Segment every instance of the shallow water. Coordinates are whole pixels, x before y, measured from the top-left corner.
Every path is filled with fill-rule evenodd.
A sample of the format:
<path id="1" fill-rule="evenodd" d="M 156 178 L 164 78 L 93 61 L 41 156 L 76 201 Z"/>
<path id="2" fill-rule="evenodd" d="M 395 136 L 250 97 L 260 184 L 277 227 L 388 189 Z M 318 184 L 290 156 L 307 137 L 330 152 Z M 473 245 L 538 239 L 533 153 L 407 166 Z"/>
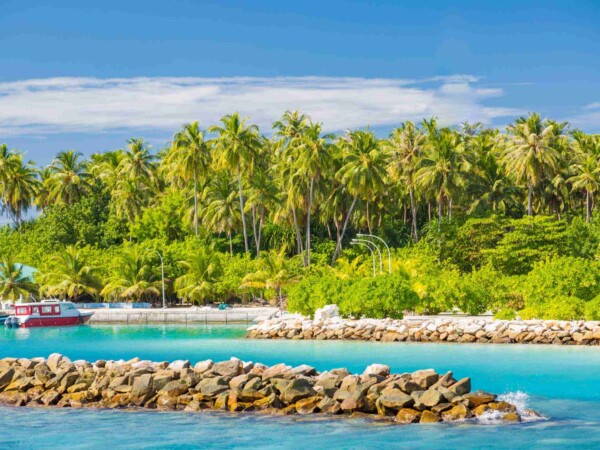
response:
<path id="1" fill-rule="evenodd" d="M 195 361 L 204 359 L 223 360 L 232 356 L 268 364 L 283 362 L 293 365 L 305 363 L 323 370 L 342 366 L 357 373 L 373 362 L 386 363 L 399 372 L 432 367 L 439 371 L 453 370 L 456 377 L 471 376 L 474 389 L 482 389 L 498 393 L 523 392 L 528 394 L 528 404 L 549 418 L 544 421 L 511 425 L 449 424 L 393 426 L 355 419 L 305 418 L 274 417 L 212 413 L 174 413 L 12 408 L 0 408 L 0 421 L 5 431 L 0 436 L 0 448 L 56 448 L 57 444 L 74 448 L 97 448 L 106 444 L 106 436 L 110 436 L 110 445 L 122 448 L 246 447 L 281 448 L 353 448 L 378 447 L 436 448 L 600 448 L 600 347 L 574 347 L 458 344 L 382 343 L 326 341 L 251 341 L 243 339 L 245 328 L 232 326 L 96 326 L 70 328 L 0 329 L 0 356 L 34 357 L 59 352 L 73 359 L 127 359 L 137 356 L 143 359 L 162 360 L 189 359 Z"/>

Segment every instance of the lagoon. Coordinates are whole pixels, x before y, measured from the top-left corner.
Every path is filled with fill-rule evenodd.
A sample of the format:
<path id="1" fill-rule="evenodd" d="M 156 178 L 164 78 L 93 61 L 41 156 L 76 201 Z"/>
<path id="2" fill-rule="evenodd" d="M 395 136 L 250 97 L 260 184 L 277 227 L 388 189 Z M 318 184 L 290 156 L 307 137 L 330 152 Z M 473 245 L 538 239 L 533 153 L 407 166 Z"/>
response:
<path id="1" fill-rule="evenodd" d="M 474 388 L 500 393 L 524 393 L 523 401 L 549 418 L 545 421 L 513 425 L 440 424 L 420 426 L 390 426 L 354 419 L 288 417 L 280 418 L 219 413 L 145 412 L 12 408 L 0 408 L 0 420 L 10 432 L 0 435 L 0 447 L 49 447 L 68 430 L 66 444 L 75 448 L 97 448 L 107 434 L 111 434 L 111 444 L 121 447 L 184 448 L 191 446 L 277 447 L 350 448 L 382 446 L 443 448 L 600 448 L 600 347 L 563 347 L 531 345 L 387 343 L 340 341 L 291 341 L 245 340 L 245 326 L 193 326 L 153 325 L 147 326 L 93 325 L 73 328 L 0 329 L 0 356 L 34 357 L 59 352 L 73 359 L 128 359 L 138 355 L 141 359 L 164 360 L 189 359 L 193 362 L 204 359 L 223 360 L 231 357 L 271 364 L 282 362 L 292 365 L 311 364 L 321 371 L 341 366 L 358 373 L 371 363 L 387 363 L 396 373 L 431 367 L 440 372 L 453 369 L 456 377 L 471 376 Z"/>

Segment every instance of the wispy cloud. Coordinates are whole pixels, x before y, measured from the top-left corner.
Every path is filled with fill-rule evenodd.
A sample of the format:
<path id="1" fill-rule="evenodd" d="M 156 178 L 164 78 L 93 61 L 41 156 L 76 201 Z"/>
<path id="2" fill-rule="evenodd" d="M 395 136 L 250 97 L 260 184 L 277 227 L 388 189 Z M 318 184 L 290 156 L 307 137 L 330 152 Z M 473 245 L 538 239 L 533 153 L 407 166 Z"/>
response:
<path id="1" fill-rule="evenodd" d="M 597 129 L 598 123 L 600 123 L 600 102 L 594 102 L 584 106 L 581 111 L 568 118 L 568 121 L 576 127 L 587 129 Z"/>
<path id="2" fill-rule="evenodd" d="M 436 115 L 443 124 L 450 125 L 466 120 L 490 123 L 495 119 L 519 114 L 523 112 L 513 108 L 485 105 L 488 99 L 504 95 L 503 89 L 483 87 L 478 78 L 470 75 L 453 75 L 418 80 L 410 79 L 379 79 L 328 77 L 285 77 L 263 78 L 243 77 L 221 78 L 175 78 L 155 77 L 98 79 L 94 78 L 59 78 L 35 79 L 0 83 L 0 133 L 5 136 L 33 136 L 70 132 L 98 132 L 120 129 L 173 131 L 183 123 L 198 119 L 205 125 L 215 123 L 222 115 L 236 111 L 248 116 L 266 131 L 270 130 L 270 124 L 286 110 L 297 109 L 309 114 L 315 120 L 323 122 L 326 129 L 332 131 L 365 126 L 388 126 Z"/>

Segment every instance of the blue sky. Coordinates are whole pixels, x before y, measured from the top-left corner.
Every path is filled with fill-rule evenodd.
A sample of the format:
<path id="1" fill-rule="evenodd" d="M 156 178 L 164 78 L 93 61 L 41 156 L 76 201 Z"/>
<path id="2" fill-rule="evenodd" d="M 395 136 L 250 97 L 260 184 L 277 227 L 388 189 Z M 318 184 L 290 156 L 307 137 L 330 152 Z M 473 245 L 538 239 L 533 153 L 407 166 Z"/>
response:
<path id="1" fill-rule="evenodd" d="M 303 108 L 332 131 L 370 125 L 383 134 L 403 120 L 438 114 L 444 124 L 452 125 L 465 120 L 481 120 L 491 125 L 504 125 L 519 114 L 535 111 L 596 133 L 600 120 L 600 2 L 588 1 L 454 1 L 405 2 L 395 1 L 213 1 L 51 1 L 0 1 L 0 141 L 27 151 L 30 157 L 47 164 L 56 152 L 70 147 L 86 153 L 121 147 L 127 137 L 143 136 L 159 148 L 182 123 L 197 119 L 207 126 L 225 113 L 238 109 L 268 131 L 268 124 L 287 109 Z"/>

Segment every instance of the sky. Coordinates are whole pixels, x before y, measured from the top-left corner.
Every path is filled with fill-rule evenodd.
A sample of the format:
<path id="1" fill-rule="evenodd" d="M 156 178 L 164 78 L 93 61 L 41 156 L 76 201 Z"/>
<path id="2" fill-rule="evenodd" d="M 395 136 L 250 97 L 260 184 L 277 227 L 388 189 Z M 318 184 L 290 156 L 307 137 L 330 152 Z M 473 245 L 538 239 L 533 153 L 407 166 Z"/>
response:
<path id="1" fill-rule="evenodd" d="M 466 121 L 481 121 L 490 126 L 502 126 L 532 110 L 590 132 L 598 132 L 600 121 L 600 1 L 381 1 L 170 1 L 104 0 L 100 2 L 70 1 L 0 0 L 0 142 L 21 150 L 41 164 L 48 164 L 59 150 L 74 149 L 85 154 L 124 147 L 127 138 L 144 137 L 158 150 L 182 124 L 197 120 L 206 128 L 225 114 L 238 111 L 268 134 L 272 123 L 286 110 L 299 109 L 322 123 L 328 132 L 369 126 L 383 136 L 404 121 L 437 116 L 442 124 L 451 126 Z"/>

